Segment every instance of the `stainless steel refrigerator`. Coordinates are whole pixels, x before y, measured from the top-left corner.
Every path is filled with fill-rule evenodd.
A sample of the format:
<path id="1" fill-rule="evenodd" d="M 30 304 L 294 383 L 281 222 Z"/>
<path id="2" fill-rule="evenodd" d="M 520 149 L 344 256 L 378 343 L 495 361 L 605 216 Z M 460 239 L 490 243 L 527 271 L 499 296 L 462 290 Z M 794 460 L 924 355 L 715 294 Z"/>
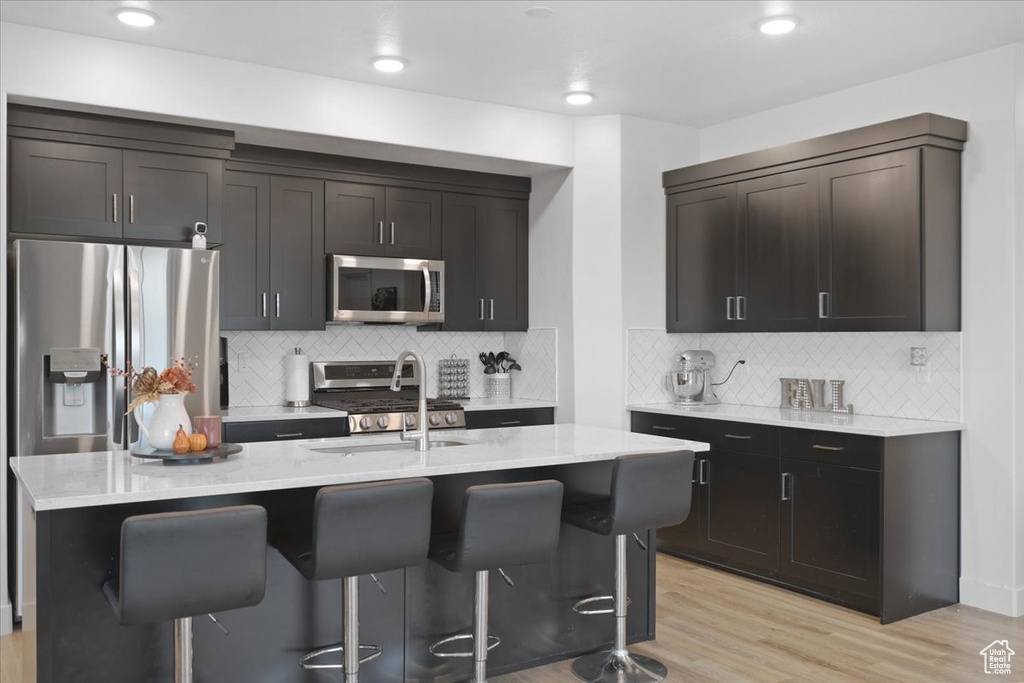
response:
<path id="1" fill-rule="evenodd" d="M 215 251 L 30 240 L 14 241 L 11 251 L 15 313 L 10 349 L 16 354 L 11 398 L 12 457 L 127 449 L 138 440 L 138 427 L 126 411 L 130 397 L 121 378 L 113 378 L 100 364 L 100 354 L 108 354 L 111 365 L 119 368 L 153 366 L 159 370 L 169 365 L 172 356 L 198 362 L 194 377 L 198 390 L 184 401 L 190 415 L 219 415 L 219 255 Z M 10 545 L 15 555 L 15 615 L 21 617 L 24 581 L 22 568 L 23 504 L 14 496 L 15 537 Z"/>

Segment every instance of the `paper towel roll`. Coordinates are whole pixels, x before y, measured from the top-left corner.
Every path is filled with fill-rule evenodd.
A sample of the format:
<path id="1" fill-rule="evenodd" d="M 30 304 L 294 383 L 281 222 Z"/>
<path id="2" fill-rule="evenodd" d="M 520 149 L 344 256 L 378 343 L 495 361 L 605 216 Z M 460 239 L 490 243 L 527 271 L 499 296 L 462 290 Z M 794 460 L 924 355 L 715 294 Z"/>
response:
<path id="1" fill-rule="evenodd" d="M 310 400 L 309 387 L 309 366 L 308 355 L 287 355 L 285 359 L 285 366 L 286 382 L 285 399 L 286 405 L 294 407 L 308 405 Z"/>

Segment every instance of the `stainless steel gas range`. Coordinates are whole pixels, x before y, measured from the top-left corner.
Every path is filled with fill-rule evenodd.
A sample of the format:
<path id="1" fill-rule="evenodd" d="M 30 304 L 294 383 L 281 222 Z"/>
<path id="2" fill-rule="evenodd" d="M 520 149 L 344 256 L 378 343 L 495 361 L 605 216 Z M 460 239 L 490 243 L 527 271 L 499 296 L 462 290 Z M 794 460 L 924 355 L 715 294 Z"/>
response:
<path id="1" fill-rule="evenodd" d="M 396 392 L 389 390 L 396 363 L 392 361 L 336 361 L 311 363 L 313 391 L 312 404 L 348 412 L 350 433 L 378 433 L 418 429 L 417 402 L 420 383 L 424 381 L 413 362 L 403 363 L 401 389 Z M 428 422 L 431 430 L 465 428 L 465 415 L 461 404 L 444 399 L 428 399 Z"/>

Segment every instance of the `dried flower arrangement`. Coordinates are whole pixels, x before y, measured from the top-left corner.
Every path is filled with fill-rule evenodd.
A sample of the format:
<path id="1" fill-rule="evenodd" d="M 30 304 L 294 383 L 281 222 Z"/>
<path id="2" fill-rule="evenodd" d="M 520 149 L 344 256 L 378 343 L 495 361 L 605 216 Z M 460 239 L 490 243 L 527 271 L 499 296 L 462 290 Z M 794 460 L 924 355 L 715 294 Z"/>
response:
<path id="1" fill-rule="evenodd" d="M 129 413 L 137 407 L 146 403 L 159 401 L 160 395 L 194 393 L 197 388 L 192 376 L 197 366 L 197 362 L 189 362 L 183 358 L 171 358 L 171 365 L 158 373 L 154 367 L 148 365 L 138 372 L 129 362 L 127 370 L 111 367 L 107 353 L 100 358 L 112 377 L 123 377 L 135 396 L 128 407 Z"/>

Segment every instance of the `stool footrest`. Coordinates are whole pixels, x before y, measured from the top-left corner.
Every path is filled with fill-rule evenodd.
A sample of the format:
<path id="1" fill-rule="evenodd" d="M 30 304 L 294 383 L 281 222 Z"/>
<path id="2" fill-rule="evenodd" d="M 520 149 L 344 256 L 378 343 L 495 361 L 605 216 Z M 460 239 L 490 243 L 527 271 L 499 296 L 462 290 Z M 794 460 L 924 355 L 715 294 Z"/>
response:
<path id="1" fill-rule="evenodd" d="M 321 669 L 344 669 L 344 664 L 323 664 L 311 663 L 316 659 L 325 655 L 340 652 L 344 653 L 344 646 L 340 644 L 320 649 L 306 654 L 300 658 L 299 663 L 301 667 L 308 670 Z M 382 650 L 381 646 L 370 644 L 365 645 L 361 644 L 359 647 L 360 652 L 367 650 L 371 653 L 359 659 L 360 664 L 376 659 L 382 654 Z"/>
<path id="2" fill-rule="evenodd" d="M 442 652 L 438 651 L 441 647 L 454 642 L 464 640 L 473 640 L 473 634 L 459 634 L 442 639 L 430 645 L 429 650 L 434 656 L 441 658 L 465 658 L 474 656 L 474 652 L 471 650 L 467 652 Z M 488 635 L 488 643 L 487 650 L 490 651 L 499 645 L 501 640 L 498 636 L 492 635 Z"/>
<path id="3" fill-rule="evenodd" d="M 614 596 L 609 595 L 597 596 L 583 599 L 576 602 L 571 609 L 577 613 L 583 615 L 592 615 L 615 614 L 614 603 L 612 607 L 601 609 L 584 609 L 587 605 L 599 602 L 608 601 L 614 601 Z M 627 606 L 631 604 L 631 599 L 627 597 Z"/>

